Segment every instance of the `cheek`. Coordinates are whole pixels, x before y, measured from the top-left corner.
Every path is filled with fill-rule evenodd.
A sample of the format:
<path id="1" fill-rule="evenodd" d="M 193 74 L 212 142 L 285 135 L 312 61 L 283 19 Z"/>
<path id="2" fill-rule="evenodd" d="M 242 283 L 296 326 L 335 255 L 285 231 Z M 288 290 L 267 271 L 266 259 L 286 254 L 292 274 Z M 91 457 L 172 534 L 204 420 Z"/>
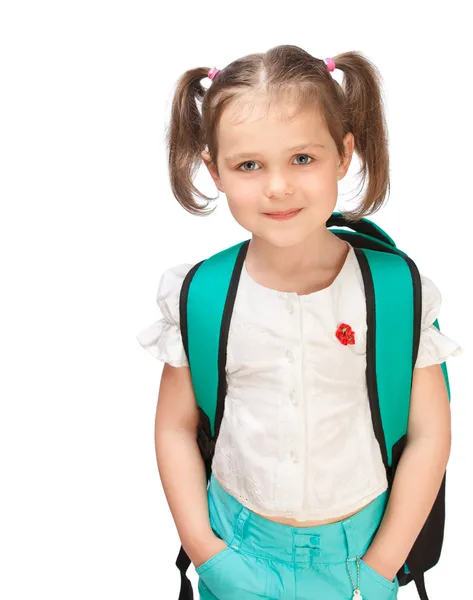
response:
<path id="1" fill-rule="evenodd" d="M 238 195 L 232 195 L 228 192 L 226 193 L 229 210 L 236 221 L 243 227 L 248 228 L 258 217 L 259 209 L 258 204 L 255 200 L 257 194 L 245 194 L 244 190 L 240 189 Z"/>
<path id="2" fill-rule="evenodd" d="M 262 191 L 260 190 L 261 184 L 256 177 L 247 177 L 235 175 L 227 177 L 224 179 L 225 192 L 228 198 L 232 198 L 233 204 L 238 208 L 242 206 L 248 206 L 255 203 L 255 198 L 258 198 Z"/>
<path id="3" fill-rule="evenodd" d="M 300 179 L 296 188 L 300 199 L 305 206 L 309 207 L 311 211 L 315 211 L 319 214 L 324 215 L 328 210 L 330 215 L 334 205 L 336 204 L 338 195 L 338 183 L 336 175 L 331 169 L 327 169 L 323 172 L 321 171 L 317 177 L 306 177 Z"/>
<path id="4" fill-rule="evenodd" d="M 243 226 L 248 225 L 256 219 L 260 210 L 259 199 L 260 201 L 262 193 L 257 186 L 255 179 L 251 182 L 250 178 L 226 176 L 224 184 L 225 193 L 230 212 L 238 223 Z"/>
<path id="5" fill-rule="evenodd" d="M 294 185 L 295 189 L 304 190 L 305 195 L 316 200 L 317 198 L 326 196 L 331 193 L 337 192 L 338 184 L 336 171 L 334 169 L 332 164 L 328 161 L 325 163 L 319 164 L 311 171 L 301 172 L 300 176 L 294 181 Z"/>

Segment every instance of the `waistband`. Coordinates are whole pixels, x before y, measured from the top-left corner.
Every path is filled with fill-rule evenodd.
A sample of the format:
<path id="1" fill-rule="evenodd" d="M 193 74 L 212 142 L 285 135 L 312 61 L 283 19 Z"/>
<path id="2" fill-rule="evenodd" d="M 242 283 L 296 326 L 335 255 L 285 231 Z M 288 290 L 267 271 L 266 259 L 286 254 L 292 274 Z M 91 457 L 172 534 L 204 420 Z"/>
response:
<path id="1" fill-rule="evenodd" d="M 384 514 L 388 498 L 388 489 L 383 492 L 358 512 L 344 520 L 323 525 L 304 527 L 296 527 L 275 522 L 265 518 L 246 507 L 224 489 L 211 472 L 210 482 L 208 489 L 209 513 L 212 526 L 227 544 L 250 554 L 267 558 L 272 558 L 290 562 L 315 562 L 322 563 L 345 562 L 347 557 L 353 559 L 364 554 L 376 532 Z"/>

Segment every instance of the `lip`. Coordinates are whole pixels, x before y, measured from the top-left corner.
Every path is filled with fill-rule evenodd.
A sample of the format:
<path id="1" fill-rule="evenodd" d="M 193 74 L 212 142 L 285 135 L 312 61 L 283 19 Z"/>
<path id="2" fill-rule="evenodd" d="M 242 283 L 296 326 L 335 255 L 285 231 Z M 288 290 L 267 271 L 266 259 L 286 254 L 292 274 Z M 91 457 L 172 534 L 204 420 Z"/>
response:
<path id="1" fill-rule="evenodd" d="M 302 209 L 303 208 L 298 208 L 300 209 L 291 209 L 287 211 L 270 213 L 262 213 L 269 217 L 278 220 L 286 220 L 291 218 L 297 215 Z"/>

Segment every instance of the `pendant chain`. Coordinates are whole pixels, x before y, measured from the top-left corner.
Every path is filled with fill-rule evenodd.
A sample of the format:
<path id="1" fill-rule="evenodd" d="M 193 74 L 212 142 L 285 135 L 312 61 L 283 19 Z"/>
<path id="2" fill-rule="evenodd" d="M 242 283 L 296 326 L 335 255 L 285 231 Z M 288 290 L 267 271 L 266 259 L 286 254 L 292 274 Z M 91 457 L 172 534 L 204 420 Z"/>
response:
<path id="1" fill-rule="evenodd" d="M 362 598 L 360 590 L 360 560 L 358 555 L 356 556 L 357 574 L 357 584 L 356 586 L 352 576 L 352 575 L 349 563 L 349 559 L 347 557 L 347 565 L 351 581 L 354 588 L 354 592 L 352 600 L 362 600 Z"/>

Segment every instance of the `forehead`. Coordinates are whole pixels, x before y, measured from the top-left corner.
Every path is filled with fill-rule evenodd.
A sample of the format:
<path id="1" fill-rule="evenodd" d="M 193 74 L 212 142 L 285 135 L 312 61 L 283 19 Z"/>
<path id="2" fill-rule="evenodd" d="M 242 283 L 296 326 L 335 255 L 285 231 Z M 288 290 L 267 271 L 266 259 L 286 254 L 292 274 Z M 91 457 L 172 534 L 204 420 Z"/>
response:
<path id="1" fill-rule="evenodd" d="M 331 139 L 319 109 L 316 103 L 306 106 L 302 106 L 296 101 L 288 97 L 270 100 L 266 94 L 249 94 L 235 99 L 226 107 L 221 116 L 218 129 L 219 147 L 225 152 L 239 152 L 241 144 L 245 145 L 244 151 L 250 148 L 257 150 L 258 146 L 266 146 L 270 148 L 283 143 L 290 146 L 292 142 L 297 143 L 310 140 L 315 143 L 324 143 Z"/>

